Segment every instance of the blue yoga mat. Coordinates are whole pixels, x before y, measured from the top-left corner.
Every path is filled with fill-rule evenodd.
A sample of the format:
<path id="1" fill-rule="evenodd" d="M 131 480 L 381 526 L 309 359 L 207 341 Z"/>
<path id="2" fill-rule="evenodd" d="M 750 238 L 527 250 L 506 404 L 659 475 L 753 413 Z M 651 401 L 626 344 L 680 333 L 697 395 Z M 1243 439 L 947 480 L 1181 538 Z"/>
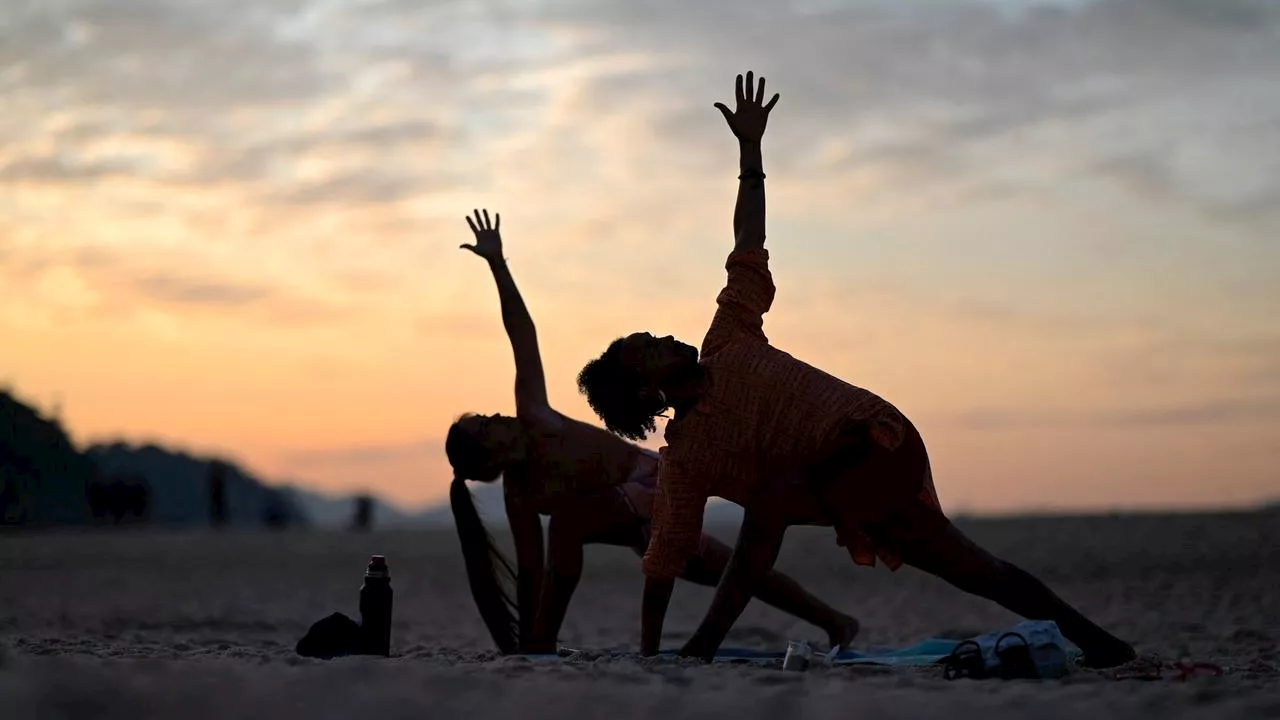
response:
<path id="1" fill-rule="evenodd" d="M 933 638 L 898 650 L 878 650 L 865 652 L 845 651 L 836 656 L 834 663 L 839 665 L 860 664 L 867 664 L 897 666 L 920 666 L 934 664 L 946 658 L 961 641 L 952 639 Z"/>
<path id="2" fill-rule="evenodd" d="M 947 639 L 930 639 L 905 648 L 897 649 L 871 650 L 866 652 L 843 651 L 835 658 L 834 663 L 840 665 L 867 664 L 894 666 L 923 666 L 936 663 L 948 656 L 960 641 Z M 785 653 L 732 647 L 720 649 L 714 658 L 714 662 L 767 663 L 783 660 Z M 547 660 L 560 659 L 571 655 L 576 651 L 563 647 L 559 653 L 528 655 L 522 656 L 531 660 Z M 661 656 L 675 656 L 678 652 L 675 648 L 659 652 Z M 815 652 L 815 662 L 821 655 Z"/>
<path id="3" fill-rule="evenodd" d="M 926 666 L 939 662 L 948 656 L 960 641 L 947 639 L 930 639 L 907 647 L 898 649 L 878 649 L 862 652 L 851 650 L 840 652 L 832 662 L 837 665 L 851 665 L 860 664 L 894 666 Z M 756 650 L 735 648 L 721 648 L 713 660 L 719 662 L 756 662 L 781 661 L 785 656 L 785 652 L 769 652 Z M 821 653 L 815 651 L 814 663 L 821 660 Z M 670 650 L 660 653 L 664 655 L 676 655 L 676 650 Z"/>
<path id="4" fill-rule="evenodd" d="M 834 665 L 871 665 L 905 667 L 929 666 L 937 663 L 949 656 L 961 640 L 933 638 L 899 649 L 876 649 L 863 652 L 850 650 L 839 653 L 833 661 Z M 776 661 L 780 662 L 785 656 L 785 652 L 776 652 L 739 648 L 721 648 L 712 661 L 717 662 L 756 664 L 769 664 Z M 530 660 L 556 660 L 575 654 L 573 649 L 563 648 L 556 654 L 523 655 Z M 675 656 L 678 651 L 674 649 L 660 651 L 661 656 Z M 1073 648 L 1068 651 L 1069 656 L 1079 656 L 1080 650 Z M 813 663 L 821 662 L 821 653 L 815 652 Z"/>

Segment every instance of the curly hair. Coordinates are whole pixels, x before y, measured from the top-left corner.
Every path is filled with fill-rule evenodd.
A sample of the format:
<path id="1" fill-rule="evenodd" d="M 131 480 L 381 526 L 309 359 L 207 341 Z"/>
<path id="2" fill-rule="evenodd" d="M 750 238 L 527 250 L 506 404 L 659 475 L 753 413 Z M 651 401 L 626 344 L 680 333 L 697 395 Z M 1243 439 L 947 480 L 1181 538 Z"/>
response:
<path id="1" fill-rule="evenodd" d="M 577 381 L 580 393 L 586 396 L 589 405 L 610 431 L 622 437 L 637 441 L 644 440 L 649 433 L 656 431 L 655 417 L 666 408 L 662 401 L 643 392 L 648 383 L 642 374 L 622 359 L 625 338 L 618 338 L 597 358 L 587 363 L 579 373 Z"/>

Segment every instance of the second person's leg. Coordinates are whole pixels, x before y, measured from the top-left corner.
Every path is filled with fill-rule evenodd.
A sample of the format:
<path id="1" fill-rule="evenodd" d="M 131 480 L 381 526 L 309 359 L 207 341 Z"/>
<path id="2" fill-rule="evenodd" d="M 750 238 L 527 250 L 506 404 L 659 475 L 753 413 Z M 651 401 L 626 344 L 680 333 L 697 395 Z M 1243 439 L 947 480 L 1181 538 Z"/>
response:
<path id="1" fill-rule="evenodd" d="M 804 589 L 797 581 L 787 575 L 771 569 L 759 584 L 755 596 L 766 604 L 811 623 L 826 632 L 831 645 L 848 649 L 861 628 L 857 619 L 836 610 Z M 714 587 L 719 584 L 733 554 L 733 549 L 724 543 L 708 535 L 704 535 L 700 554 L 692 560 L 686 568 L 684 579 L 701 585 Z"/>

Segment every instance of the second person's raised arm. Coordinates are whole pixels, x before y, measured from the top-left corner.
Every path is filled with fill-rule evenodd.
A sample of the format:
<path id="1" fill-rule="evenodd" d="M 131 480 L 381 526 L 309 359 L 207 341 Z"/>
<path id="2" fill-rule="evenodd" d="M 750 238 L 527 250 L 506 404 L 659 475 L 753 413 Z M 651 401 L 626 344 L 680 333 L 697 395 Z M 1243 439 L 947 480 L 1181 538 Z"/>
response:
<path id="1" fill-rule="evenodd" d="M 544 372 L 534 323 L 502 254 L 502 241 L 500 235 L 500 215 L 495 214 L 494 223 L 490 223 L 487 210 L 476 210 L 474 220 L 468 216 L 467 221 L 476 237 L 475 245 L 461 245 L 488 262 L 498 290 L 504 327 L 511 342 L 516 368 L 516 397 L 517 413 L 523 415 L 549 406 Z"/>

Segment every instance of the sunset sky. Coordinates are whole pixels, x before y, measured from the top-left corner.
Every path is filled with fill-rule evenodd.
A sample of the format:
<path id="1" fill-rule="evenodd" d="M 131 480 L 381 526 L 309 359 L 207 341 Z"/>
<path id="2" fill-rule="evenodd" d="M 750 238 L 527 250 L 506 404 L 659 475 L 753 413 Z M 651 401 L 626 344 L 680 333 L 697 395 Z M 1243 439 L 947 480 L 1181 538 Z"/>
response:
<path id="1" fill-rule="evenodd" d="M 554 407 L 596 423 L 575 385 L 576 371 L 616 336 L 643 329 L 700 343 L 724 279 L 737 172 L 736 143 L 712 103 L 732 100 L 734 74 L 755 69 L 781 97 L 765 138 L 770 247 L 778 296 L 764 328 L 776 346 L 890 400 L 917 422 L 929 446 L 942 502 L 955 512 L 1247 504 L 1280 495 L 1280 6 L 1261 0 L 659 2 L 655 0 L 464 0 L 9 0 L 0 5 L 0 380 L 46 411 L 60 399 L 63 420 L 76 441 L 144 440 L 233 457 L 264 478 L 335 491 L 368 488 L 410 507 L 441 499 L 449 481 L 441 438 L 460 412 L 513 412 L 513 365 L 487 266 L 457 246 L 472 239 L 462 217 L 477 206 L 500 212 L 509 263 L 537 323 Z"/>

